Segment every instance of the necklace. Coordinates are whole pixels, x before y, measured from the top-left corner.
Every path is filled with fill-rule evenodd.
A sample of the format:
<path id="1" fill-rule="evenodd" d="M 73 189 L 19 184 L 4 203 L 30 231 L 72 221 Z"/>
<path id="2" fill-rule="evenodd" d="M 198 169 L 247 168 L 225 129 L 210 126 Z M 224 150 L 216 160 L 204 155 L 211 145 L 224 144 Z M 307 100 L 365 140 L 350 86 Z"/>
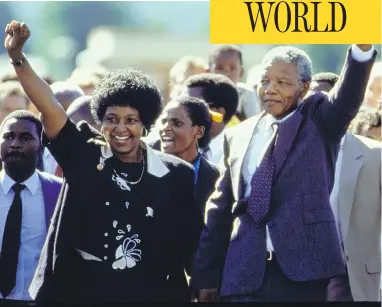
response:
<path id="1" fill-rule="evenodd" d="M 112 178 L 114 182 L 115 180 L 121 188 L 125 189 L 130 190 L 130 189 L 127 184 L 134 185 L 138 184 L 141 180 L 142 180 L 145 169 L 145 160 L 141 149 L 142 165 L 142 169 L 141 174 L 138 180 L 132 182 L 125 179 L 118 174 L 114 168 L 113 167 L 113 172 L 114 174 Z M 123 173 L 120 174 L 123 176 L 127 176 L 127 174 Z"/>

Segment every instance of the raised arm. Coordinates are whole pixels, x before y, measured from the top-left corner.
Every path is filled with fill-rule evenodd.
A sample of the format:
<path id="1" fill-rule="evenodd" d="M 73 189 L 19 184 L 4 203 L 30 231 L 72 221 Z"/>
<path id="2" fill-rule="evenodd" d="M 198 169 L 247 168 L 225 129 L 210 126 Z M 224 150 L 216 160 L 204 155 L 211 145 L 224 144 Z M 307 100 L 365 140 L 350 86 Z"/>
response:
<path id="1" fill-rule="evenodd" d="M 62 128 L 65 124 L 68 118 L 64 110 L 57 100 L 56 100 L 52 91 L 47 83 L 35 73 L 22 51 L 24 45 L 30 36 L 31 32 L 25 23 L 20 23 L 12 20 L 12 23 L 7 25 L 5 29 L 6 36 L 4 44 L 19 80 L 25 92 L 41 114 L 41 118 L 46 136 L 50 139 L 54 139 L 59 133 Z"/>
<path id="2" fill-rule="evenodd" d="M 371 44 L 358 45 L 352 45 L 347 54 L 346 60 L 339 79 L 334 87 L 329 94 L 329 103 L 324 103 L 320 105 L 315 114 L 315 117 L 322 127 L 325 127 L 325 135 L 339 141 L 346 132 L 351 121 L 356 115 L 362 103 L 369 78 L 371 69 L 377 53 Z"/>

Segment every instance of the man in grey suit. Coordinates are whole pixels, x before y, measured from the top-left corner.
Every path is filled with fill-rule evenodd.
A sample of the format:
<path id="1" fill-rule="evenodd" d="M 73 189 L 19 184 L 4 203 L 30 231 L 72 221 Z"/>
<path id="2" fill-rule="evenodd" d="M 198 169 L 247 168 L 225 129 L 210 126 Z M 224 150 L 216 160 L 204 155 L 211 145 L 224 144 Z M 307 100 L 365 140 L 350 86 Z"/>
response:
<path id="1" fill-rule="evenodd" d="M 311 81 L 312 67 L 308 55 L 300 49 L 292 47 L 278 47 L 272 50 L 264 57 L 262 78 L 258 90 L 265 111 L 226 132 L 224 143 L 224 167 L 215 192 L 207 203 L 205 218 L 206 226 L 202 232 L 199 249 L 196 255 L 192 286 L 198 293 L 198 298 L 201 302 L 217 300 L 217 287 L 223 301 L 239 302 L 286 301 L 325 301 L 329 278 L 345 274 L 345 268 L 329 198 L 334 183 L 334 168 L 338 153 L 340 141 L 358 110 L 362 101 L 372 65 L 377 53 L 371 45 L 352 45 L 349 49 L 344 67 L 337 85 L 329 95 L 318 93 L 305 98 Z"/>
<path id="2" fill-rule="evenodd" d="M 328 301 L 380 301 L 380 294 L 379 290 L 381 271 L 381 142 L 347 132 L 342 139 L 335 170 L 335 179 L 330 201 L 336 221 L 344 258 L 346 262 L 347 273 L 331 279 L 327 291 Z M 328 73 L 320 73 L 312 77 L 317 81 L 316 87 L 309 90 L 316 92 L 326 84 L 329 92 L 335 83 L 329 86 L 332 74 Z"/>

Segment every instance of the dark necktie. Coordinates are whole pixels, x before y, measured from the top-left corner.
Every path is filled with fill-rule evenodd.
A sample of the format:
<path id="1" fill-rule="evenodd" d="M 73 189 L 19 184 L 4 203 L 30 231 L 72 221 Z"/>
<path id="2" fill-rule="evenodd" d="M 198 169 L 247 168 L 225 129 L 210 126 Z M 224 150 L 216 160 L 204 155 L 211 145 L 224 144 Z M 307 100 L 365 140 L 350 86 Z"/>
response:
<path id="1" fill-rule="evenodd" d="M 16 183 L 12 188 L 15 194 L 12 204 L 8 213 L 4 230 L 3 238 L 0 257 L 0 291 L 5 299 L 16 285 L 16 277 L 20 244 L 22 217 L 22 205 L 20 193 L 26 186 Z"/>
<path id="2" fill-rule="evenodd" d="M 250 194 L 247 199 L 248 205 L 248 212 L 257 224 L 269 213 L 271 196 L 271 190 L 272 186 L 275 167 L 275 161 L 273 155 L 273 151 L 277 135 L 278 126 L 275 123 L 273 126 L 274 130 L 270 144 L 260 164 L 256 170 L 251 180 L 251 190 Z"/>

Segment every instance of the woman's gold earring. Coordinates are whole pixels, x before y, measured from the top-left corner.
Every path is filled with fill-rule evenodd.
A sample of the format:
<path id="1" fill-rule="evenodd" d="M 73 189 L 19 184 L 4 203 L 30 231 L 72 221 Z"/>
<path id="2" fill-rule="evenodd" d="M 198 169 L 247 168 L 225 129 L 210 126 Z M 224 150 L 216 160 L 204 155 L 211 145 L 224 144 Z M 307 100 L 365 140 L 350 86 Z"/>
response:
<path id="1" fill-rule="evenodd" d="M 145 128 L 143 128 L 143 132 L 142 136 L 145 137 L 147 137 L 148 133 L 147 129 Z"/>

